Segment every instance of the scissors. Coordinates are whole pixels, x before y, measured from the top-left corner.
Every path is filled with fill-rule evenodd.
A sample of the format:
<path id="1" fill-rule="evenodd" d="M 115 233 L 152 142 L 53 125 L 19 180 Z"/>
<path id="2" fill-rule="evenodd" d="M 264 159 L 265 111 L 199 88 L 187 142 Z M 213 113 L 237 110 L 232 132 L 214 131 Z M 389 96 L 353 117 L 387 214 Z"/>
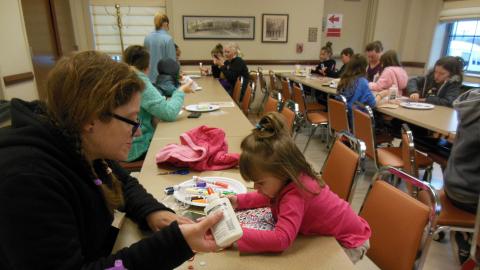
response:
<path id="1" fill-rule="evenodd" d="M 190 173 L 190 172 L 188 168 L 183 168 L 181 169 L 180 169 L 172 171 L 159 172 L 158 175 L 167 175 L 174 174 L 185 175 Z"/>

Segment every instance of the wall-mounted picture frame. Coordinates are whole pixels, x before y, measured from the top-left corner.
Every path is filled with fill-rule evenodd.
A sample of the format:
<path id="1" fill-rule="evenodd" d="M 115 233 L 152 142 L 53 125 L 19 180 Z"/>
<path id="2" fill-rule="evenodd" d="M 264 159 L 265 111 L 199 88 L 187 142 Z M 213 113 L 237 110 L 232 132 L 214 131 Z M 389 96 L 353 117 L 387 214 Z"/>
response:
<path id="1" fill-rule="evenodd" d="M 219 39 L 242 40 L 255 40 L 255 16 L 193 16 L 185 15 L 183 18 L 183 39 Z"/>
<path id="2" fill-rule="evenodd" d="M 288 43 L 288 24 L 289 14 L 262 14 L 262 43 Z"/>

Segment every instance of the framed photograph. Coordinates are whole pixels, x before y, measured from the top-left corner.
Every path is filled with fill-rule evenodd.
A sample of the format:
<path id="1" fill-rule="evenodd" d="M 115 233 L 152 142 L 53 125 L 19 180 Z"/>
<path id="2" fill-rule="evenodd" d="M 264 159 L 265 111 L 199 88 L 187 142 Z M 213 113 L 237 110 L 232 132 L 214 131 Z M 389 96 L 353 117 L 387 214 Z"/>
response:
<path id="1" fill-rule="evenodd" d="M 248 40 L 253 40 L 255 37 L 255 16 L 183 16 L 183 39 L 217 39 Z"/>
<path id="2" fill-rule="evenodd" d="M 288 22 L 289 14 L 262 14 L 262 42 L 267 43 L 284 43 L 288 42 Z"/>

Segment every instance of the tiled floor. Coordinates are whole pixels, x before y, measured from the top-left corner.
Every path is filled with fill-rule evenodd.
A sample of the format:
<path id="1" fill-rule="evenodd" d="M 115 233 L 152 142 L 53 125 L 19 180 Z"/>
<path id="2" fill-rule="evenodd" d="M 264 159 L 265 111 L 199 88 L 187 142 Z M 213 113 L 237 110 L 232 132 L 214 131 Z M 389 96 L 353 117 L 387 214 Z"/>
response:
<path id="1" fill-rule="evenodd" d="M 432 241 L 432 244 L 428 253 L 426 263 L 423 269 L 427 270 L 452 269 L 460 269 L 460 267 L 454 260 L 448 235 L 442 242 Z M 360 208 L 369 186 L 371 178 L 375 172 L 375 169 L 372 162 L 366 162 L 366 171 L 359 176 L 352 204 L 353 209 L 358 212 Z M 317 132 L 317 135 L 313 137 L 305 153 L 306 158 L 314 167 L 318 171 L 319 171 L 328 153 L 324 144 L 321 140 Z M 442 185 L 441 169 L 437 165 L 434 170 L 434 174 L 432 183 L 436 188 L 440 188 Z M 363 260 L 356 265 L 356 268 L 364 270 L 371 269 L 379 269 L 374 263 L 369 260 Z M 306 142 L 306 136 L 307 132 L 304 131 L 303 133 L 299 133 L 296 139 L 296 143 L 302 150 Z"/>

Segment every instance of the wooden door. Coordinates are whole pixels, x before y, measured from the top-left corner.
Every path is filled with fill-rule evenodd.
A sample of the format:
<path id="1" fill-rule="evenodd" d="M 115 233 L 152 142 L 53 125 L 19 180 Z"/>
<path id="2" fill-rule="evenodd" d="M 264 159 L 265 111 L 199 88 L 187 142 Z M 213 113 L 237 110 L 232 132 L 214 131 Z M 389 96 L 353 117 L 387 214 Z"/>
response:
<path id="1" fill-rule="evenodd" d="M 46 82 L 49 71 L 52 69 L 55 63 L 60 57 L 69 53 L 76 49 L 73 33 L 73 29 L 70 9 L 68 0 L 22 0 L 22 7 L 26 30 L 31 53 L 32 61 L 40 100 L 46 99 Z"/>

